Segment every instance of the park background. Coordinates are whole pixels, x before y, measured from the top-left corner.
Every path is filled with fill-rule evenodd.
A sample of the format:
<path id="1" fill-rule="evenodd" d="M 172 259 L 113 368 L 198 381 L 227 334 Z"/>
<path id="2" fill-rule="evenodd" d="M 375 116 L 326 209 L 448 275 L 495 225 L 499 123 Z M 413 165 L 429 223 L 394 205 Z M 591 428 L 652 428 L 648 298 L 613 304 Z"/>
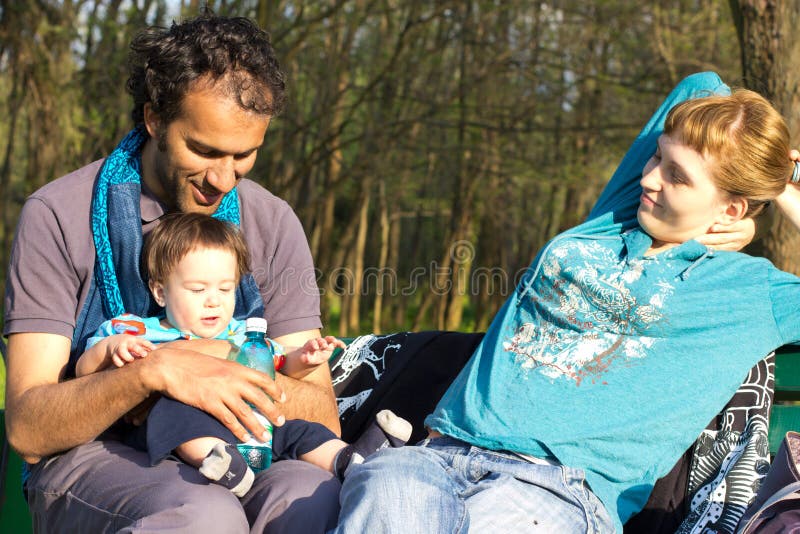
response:
<path id="1" fill-rule="evenodd" d="M 270 32 L 287 78 L 288 104 L 284 113 L 273 121 L 250 177 L 290 203 L 303 223 L 315 261 L 326 332 L 338 335 L 430 329 L 483 331 L 545 240 L 582 220 L 645 120 L 679 79 L 696 71 L 715 70 L 731 85 L 749 87 L 767 96 L 788 119 L 795 146 L 800 146 L 800 0 L 678 0 L 646 2 L 615 0 L 481 0 L 477 1 L 357 0 L 325 1 L 236 0 L 207 2 L 216 13 L 249 16 Z M 0 280 L 3 284 L 18 213 L 28 194 L 55 178 L 108 154 L 130 128 L 130 99 L 125 91 L 127 44 L 139 28 L 197 14 L 205 2 L 170 0 L 0 0 Z M 800 239 L 779 217 L 768 234 L 752 248 L 787 269 L 800 274 Z"/>

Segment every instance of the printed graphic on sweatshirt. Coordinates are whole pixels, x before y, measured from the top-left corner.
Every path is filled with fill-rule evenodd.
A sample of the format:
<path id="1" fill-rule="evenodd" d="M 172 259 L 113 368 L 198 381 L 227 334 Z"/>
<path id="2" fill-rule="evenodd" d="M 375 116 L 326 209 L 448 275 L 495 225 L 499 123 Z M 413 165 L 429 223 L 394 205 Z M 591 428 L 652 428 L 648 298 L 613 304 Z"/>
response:
<path id="1" fill-rule="evenodd" d="M 653 280 L 651 275 L 658 269 L 648 269 L 648 280 L 640 284 L 645 261 L 657 263 L 658 259 L 621 261 L 614 250 L 606 247 L 599 241 L 565 238 L 553 243 L 543 258 L 531 289 L 525 294 L 517 310 L 513 328 L 503 346 L 523 369 L 537 372 L 554 380 L 566 379 L 580 385 L 586 381 L 602 384 L 608 371 L 614 366 L 631 366 L 646 355 L 657 339 L 648 335 L 664 317 L 662 312 L 666 300 L 675 290 L 671 279 Z"/>

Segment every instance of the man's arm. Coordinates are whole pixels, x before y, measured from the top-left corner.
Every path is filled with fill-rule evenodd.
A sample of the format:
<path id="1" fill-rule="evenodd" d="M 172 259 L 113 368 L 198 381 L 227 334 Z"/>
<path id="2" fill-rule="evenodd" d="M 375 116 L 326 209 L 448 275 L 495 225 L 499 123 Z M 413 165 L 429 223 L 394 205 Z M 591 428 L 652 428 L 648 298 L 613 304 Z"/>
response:
<path id="1" fill-rule="evenodd" d="M 205 411 L 218 419 L 243 441 L 248 437 L 246 427 L 258 437 L 263 430 L 248 401 L 273 422 L 284 416 L 268 397 L 281 398 L 282 391 L 268 376 L 238 364 L 189 350 L 182 350 L 166 347 L 152 351 L 148 356 L 121 367 L 63 382 L 63 376 L 69 356 L 70 340 L 62 336 L 42 333 L 17 333 L 9 336 L 7 362 L 6 425 L 9 442 L 28 462 L 35 462 L 44 456 L 62 451 L 92 440 L 117 420 L 154 393 L 158 392 Z"/>
<path id="2" fill-rule="evenodd" d="M 294 379 L 278 373 L 276 377 L 277 382 L 287 395 L 287 403 L 281 406 L 288 419 L 301 419 L 318 422 L 327 427 L 337 435 L 341 435 L 341 429 L 337 406 L 331 380 L 329 365 L 319 365 L 315 370 L 307 375 L 301 380 Z M 301 346 L 310 339 L 321 337 L 318 328 L 289 334 L 274 338 L 279 343 L 285 347 Z"/>
<path id="3" fill-rule="evenodd" d="M 136 371 L 133 367 L 120 369 L 116 372 L 94 374 L 83 378 L 59 383 L 69 358 L 70 340 L 62 336 L 42 333 L 10 334 L 8 342 L 6 401 L 6 424 L 9 443 L 29 462 L 36 462 L 43 456 L 67 449 L 93 439 L 129 410 L 145 399 L 150 392 L 135 377 Z"/>

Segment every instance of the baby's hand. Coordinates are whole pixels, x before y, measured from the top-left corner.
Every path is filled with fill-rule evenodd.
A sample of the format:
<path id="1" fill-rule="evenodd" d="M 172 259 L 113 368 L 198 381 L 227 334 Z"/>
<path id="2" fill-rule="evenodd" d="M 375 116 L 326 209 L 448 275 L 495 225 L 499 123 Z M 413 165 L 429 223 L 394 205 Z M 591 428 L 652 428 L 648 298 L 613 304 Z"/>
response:
<path id="1" fill-rule="evenodd" d="M 118 367 L 121 367 L 127 363 L 131 363 L 138 358 L 143 358 L 151 351 L 155 349 L 155 345 L 151 342 L 143 338 L 137 336 L 126 334 L 119 335 L 119 341 L 114 345 L 109 347 L 113 364 Z"/>
<path id="2" fill-rule="evenodd" d="M 307 366 L 316 366 L 327 362 L 336 347 L 344 349 L 346 347 L 345 343 L 333 336 L 326 336 L 309 340 L 300 348 L 300 361 Z"/>

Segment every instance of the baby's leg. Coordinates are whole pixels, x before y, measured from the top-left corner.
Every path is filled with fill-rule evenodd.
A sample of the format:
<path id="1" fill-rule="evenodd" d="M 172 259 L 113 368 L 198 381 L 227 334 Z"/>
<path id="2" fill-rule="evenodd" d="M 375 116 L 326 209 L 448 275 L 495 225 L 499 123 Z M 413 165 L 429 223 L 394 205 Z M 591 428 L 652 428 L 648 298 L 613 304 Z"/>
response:
<path id="1" fill-rule="evenodd" d="M 184 442 L 175 448 L 176 454 L 186 463 L 198 468 L 201 467 L 202 463 L 212 450 L 217 443 L 226 443 L 222 439 L 215 437 L 201 437 Z"/>
<path id="2" fill-rule="evenodd" d="M 339 439 L 326 427 L 320 424 L 301 420 L 288 420 L 283 426 L 274 428 L 273 439 L 273 461 L 285 459 L 298 459 L 309 462 L 342 478 L 348 467 L 352 464 L 362 463 L 365 458 L 383 448 L 390 447 L 399 447 L 405 444 L 411 435 L 411 424 L 387 410 L 377 413 L 375 422 L 351 446 Z"/>
<path id="3" fill-rule="evenodd" d="M 176 447 L 175 452 L 184 462 L 198 468 L 201 474 L 213 482 L 221 485 L 229 489 L 239 497 L 243 497 L 253 484 L 254 474 L 234 445 L 229 444 L 217 437 L 200 437 L 186 442 Z"/>
<path id="4" fill-rule="evenodd" d="M 234 445 L 229 445 L 236 442 L 236 437 L 217 420 L 204 411 L 162 396 L 156 403 L 148 415 L 146 435 L 147 450 L 152 464 L 156 464 L 174 452 L 186 463 L 198 468 L 202 474 L 214 482 L 224 486 L 240 497 L 248 491 L 254 479 L 254 475 Z"/>
<path id="5" fill-rule="evenodd" d="M 376 415 L 375 422 L 353 443 L 349 445 L 339 439 L 331 443 L 331 447 L 322 453 L 329 454 L 332 449 L 338 449 L 330 459 L 332 463 L 332 473 L 341 479 L 345 477 L 348 470 L 352 465 L 363 463 L 366 458 L 382 449 L 389 447 L 400 447 L 406 444 L 412 432 L 411 423 L 397 416 L 389 410 L 383 410 Z"/>
<path id="6" fill-rule="evenodd" d="M 334 462 L 340 451 L 348 447 L 347 443 L 339 439 L 332 439 L 326 442 L 306 453 L 299 455 L 298 459 L 302 460 L 317 466 L 330 472 L 336 474 Z"/>

